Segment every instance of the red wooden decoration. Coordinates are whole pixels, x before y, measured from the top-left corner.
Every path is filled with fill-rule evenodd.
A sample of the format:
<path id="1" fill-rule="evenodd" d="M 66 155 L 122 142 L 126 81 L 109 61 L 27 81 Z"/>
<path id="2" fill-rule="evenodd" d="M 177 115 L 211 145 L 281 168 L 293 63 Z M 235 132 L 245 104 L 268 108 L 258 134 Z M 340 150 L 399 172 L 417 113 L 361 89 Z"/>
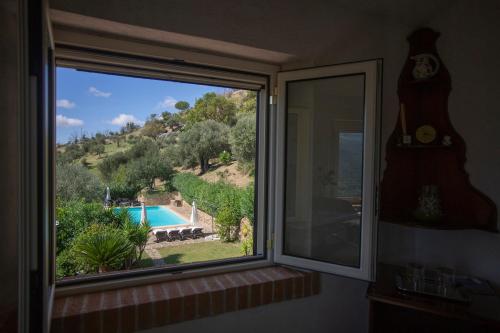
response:
<path id="1" fill-rule="evenodd" d="M 469 177 L 464 168 L 466 157 L 465 142 L 452 126 L 448 114 L 448 97 L 451 90 L 451 79 L 448 71 L 437 54 L 435 43 L 440 34 L 426 27 L 416 31 L 408 37 L 410 48 L 408 57 L 400 76 L 398 84 L 398 95 L 405 108 L 407 134 L 412 136 L 412 144 L 402 144 L 401 112 L 396 127 L 389 139 L 386 148 L 386 158 L 387 164 L 381 187 L 381 220 L 401 224 L 443 229 L 461 229 L 472 228 L 496 231 L 497 211 L 494 203 L 470 184 Z M 414 215 L 418 205 L 418 199 L 424 185 L 433 185 L 437 187 L 441 204 L 442 216 L 436 221 L 421 221 Z M 426 78 L 415 79 L 414 69 L 417 61 L 415 55 L 430 54 L 427 60 L 436 58 L 440 65 L 430 64 L 437 70 L 436 74 Z M 423 125 L 430 125 L 437 131 L 436 139 L 427 144 L 418 143 L 415 136 L 417 128 Z M 447 146 L 442 143 L 444 135 L 451 137 L 451 145 Z"/>

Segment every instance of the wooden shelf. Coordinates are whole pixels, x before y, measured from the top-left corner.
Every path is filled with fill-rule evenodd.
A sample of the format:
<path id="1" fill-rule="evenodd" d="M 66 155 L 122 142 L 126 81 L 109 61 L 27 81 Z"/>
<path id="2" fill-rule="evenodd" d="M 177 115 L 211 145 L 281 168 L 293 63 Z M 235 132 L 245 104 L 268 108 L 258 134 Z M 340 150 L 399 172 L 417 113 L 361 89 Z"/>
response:
<path id="1" fill-rule="evenodd" d="M 431 145 L 433 144 L 427 145 L 423 145 L 416 144 L 418 145 L 412 144 L 414 145 L 410 145 L 396 144 L 397 148 L 402 149 L 449 149 L 453 148 L 453 146 L 439 145 Z"/>
<path id="2" fill-rule="evenodd" d="M 400 114 L 395 128 L 386 145 L 386 166 L 381 186 L 381 220 L 407 226 L 437 229 L 478 229 L 492 231 L 497 231 L 497 210 L 494 202 L 472 186 L 465 168 L 466 152 L 464 140 L 456 131 L 450 121 L 448 113 L 448 99 L 451 89 L 451 77 L 446 67 L 438 55 L 435 44 L 439 34 L 431 29 L 419 29 L 409 37 L 410 48 L 407 60 L 398 80 L 398 94 L 400 103 L 405 105 L 405 118 Z M 436 190 L 443 218 L 435 222 L 424 222 L 416 220 L 413 215 L 419 204 L 419 197 L 424 187 L 430 185 Z M 403 131 L 402 118 L 406 133 L 414 133 L 422 125 L 432 126 L 436 131 L 437 136 L 435 142 L 427 145 L 417 143 L 406 145 L 401 144 Z M 440 63 L 437 71 L 429 79 L 415 80 L 413 73 L 416 63 L 414 59 L 418 55 L 430 55 Z M 440 139 L 448 135 L 453 145 L 447 146 L 440 144 Z"/>

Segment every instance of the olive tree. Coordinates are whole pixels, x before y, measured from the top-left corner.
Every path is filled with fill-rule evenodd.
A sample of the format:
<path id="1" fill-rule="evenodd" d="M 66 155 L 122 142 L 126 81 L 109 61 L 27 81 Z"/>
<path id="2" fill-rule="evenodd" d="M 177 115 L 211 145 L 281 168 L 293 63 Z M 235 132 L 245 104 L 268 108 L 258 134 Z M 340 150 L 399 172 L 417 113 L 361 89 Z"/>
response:
<path id="1" fill-rule="evenodd" d="M 230 142 L 233 155 L 237 160 L 243 164 L 250 164 L 255 161 L 256 147 L 256 119 L 255 114 L 249 114 L 239 118 L 235 126 L 231 129 L 230 136 Z"/>
<path id="2" fill-rule="evenodd" d="M 221 152 L 229 149 L 228 136 L 229 131 L 227 126 L 212 120 L 206 120 L 193 124 L 193 126 L 181 134 L 179 138 L 179 153 L 182 154 L 184 160 L 189 161 L 193 159 L 197 160 L 201 169 L 201 173 L 208 171 L 210 159 L 218 157 Z"/>

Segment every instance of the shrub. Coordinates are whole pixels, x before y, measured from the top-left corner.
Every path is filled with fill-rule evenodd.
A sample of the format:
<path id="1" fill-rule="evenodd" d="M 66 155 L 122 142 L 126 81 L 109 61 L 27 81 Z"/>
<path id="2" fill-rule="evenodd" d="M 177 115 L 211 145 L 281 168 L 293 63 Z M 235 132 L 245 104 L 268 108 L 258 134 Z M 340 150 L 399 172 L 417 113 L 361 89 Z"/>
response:
<path id="1" fill-rule="evenodd" d="M 231 160 L 231 153 L 225 150 L 219 154 L 219 160 L 222 164 L 226 165 L 230 164 Z"/>
<path id="2" fill-rule="evenodd" d="M 241 215 L 249 219 L 249 220 L 252 224 L 253 225 L 255 219 L 254 212 L 254 203 L 255 199 L 254 194 L 254 188 L 253 184 L 251 184 L 241 191 L 240 198 L 240 203 Z"/>
<path id="3" fill-rule="evenodd" d="M 58 200 L 56 203 L 56 220 L 58 221 L 56 239 L 57 252 L 58 254 L 70 248 L 72 243 L 77 236 L 93 224 L 101 224 L 117 226 L 121 226 L 124 221 L 124 216 L 114 214 L 112 210 L 108 209 L 105 209 L 101 203 L 87 203 L 83 201 L 62 201 Z"/>
<path id="4" fill-rule="evenodd" d="M 122 228 L 129 241 L 134 245 L 136 251 L 133 251 L 128 264 L 129 267 L 133 266 L 140 261 L 148 240 L 148 236 L 151 231 L 151 227 L 148 223 L 138 224 L 135 223 L 129 218 L 125 220 Z M 123 212 L 127 212 L 124 209 Z"/>
<path id="5" fill-rule="evenodd" d="M 217 211 L 215 222 L 217 226 L 217 232 L 222 241 L 226 241 L 227 242 L 236 240 L 239 225 L 239 221 L 238 217 L 235 213 L 235 211 L 229 207 L 225 207 Z"/>
<path id="6" fill-rule="evenodd" d="M 241 241 L 241 248 L 242 254 L 244 254 L 246 256 L 251 255 L 253 252 L 253 236 L 250 235 L 250 236 Z"/>
<path id="7" fill-rule="evenodd" d="M 88 202 L 97 201 L 102 201 L 104 198 L 104 186 L 96 175 L 92 174 L 88 169 L 81 165 L 77 164 L 62 164 L 58 163 L 56 167 L 56 195 L 58 199 L 66 201 L 77 200 L 83 200 Z"/>
<path id="8" fill-rule="evenodd" d="M 75 275 L 82 269 L 79 265 L 72 252 L 68 249 L 59 253 L 56 257 L 56 278 L 58 279 L 66 277 Z"/>
<path id="9" fill-rule="evenodd" d="M 134 244 L 127 238 L 127 234 L 122 230 L 113 226 L 98 224 L 93 224 L 84 232 L 78 236 L 75 240 L 72 250 L 74 254 L 76 262 L 84 268 L 88 272 L 99 272 L 99 273 L 122 268 L 130 257 L 134 248 Z"/>

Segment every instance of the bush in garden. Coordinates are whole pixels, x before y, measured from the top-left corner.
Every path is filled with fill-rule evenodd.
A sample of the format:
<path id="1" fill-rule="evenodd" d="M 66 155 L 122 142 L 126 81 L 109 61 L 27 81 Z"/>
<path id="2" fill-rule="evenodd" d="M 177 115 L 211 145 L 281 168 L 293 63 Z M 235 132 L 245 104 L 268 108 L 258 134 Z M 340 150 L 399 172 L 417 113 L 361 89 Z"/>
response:
<path id="1" fill-rule="evenodd" d="M 219 154 L 219 160 L 222 164 L 226 165 L 230 164 L 231 160 L 231 153 L 225 150 Z"/>
<path id="2" fill-rule="evenodd" d="M 230 242 L 236 240 L 238 231 L 239 224 L 239 220 L 238 215 L 236 215 L 234 210 L 229 207 L 225 207 L 218 210 L 215 220 L 217 228 L 217 232 L 222 241 Z"/>
<path id="3" fill-rule="evenodd" d="M 252 224 L 253 225 L 255 219 L 254 212 L 254 203 L 255 199 L 254 192 L 254 187 L 252 183 L 240 192 L 240 203 L 241 215 L 249 219 L 249 220 Z"/>
<path id="4" fill-rule="evenodd" d="M 71 250 L 75 257 L 75 261 L 88 272 L 98 272 L 100 273 L 123 268 L 135 249 L 134 245 L 128 238 L 126 233 L 121 229 L 113 226 L 100 224 L 93 224 L 76 238 Z"/>
<path id="5" fill-rule="evenodd" d="M 56 245 L 58 254 L 70 248 L 72 243 L 75 238 L 92 224 L 101 224 L 117 226 L 122 226 L 125 216 L 115 214 L 112 210 L 104 208 L 102 203 L 87 203 L 83 201 L 62 201 L 58 200 L 56 203 L 56 219 L 58 222 L 56 236 Z"/>
<path id="6" fill-rule="evenodd" d="M 69 201 L 74 200 L 83 200 L 88 202 L 97 201 L 104 201 L 104 185 L 97 176 L 93 174 L 84 166 L 77 164 L 64 164 L 58 163 L 56 166 L 56 173 L 57 177 L 56 186 L 56 195 L 59 200 Z"/>
<path id="7" fill-rule="evenodd" d="M 220 209 L 225 208 L 232 210 L 232 214 L 240 218 L 247 217 L 253 224 L 254 218 L 254 190 L 252 184 L 244 189 L 239 188 L 233 185 L 223 182 L 211 183 L 207 182 L 192 174 L 186 173 L 181 173 L 174 176 L 173 181 L 173 185 L 181 194 L 184 199 L 190 203 L 195 200 L 199 209 L 213 216 L 217 214 Z"/>
<path id="8" fill-rule="evenodd" d="M 74 276 L 82 269 L 75 258 L 71 250 L 66 250 L 57 254 L 56 259 L 56 278 L 58 279 L 70 276 Z"/>

